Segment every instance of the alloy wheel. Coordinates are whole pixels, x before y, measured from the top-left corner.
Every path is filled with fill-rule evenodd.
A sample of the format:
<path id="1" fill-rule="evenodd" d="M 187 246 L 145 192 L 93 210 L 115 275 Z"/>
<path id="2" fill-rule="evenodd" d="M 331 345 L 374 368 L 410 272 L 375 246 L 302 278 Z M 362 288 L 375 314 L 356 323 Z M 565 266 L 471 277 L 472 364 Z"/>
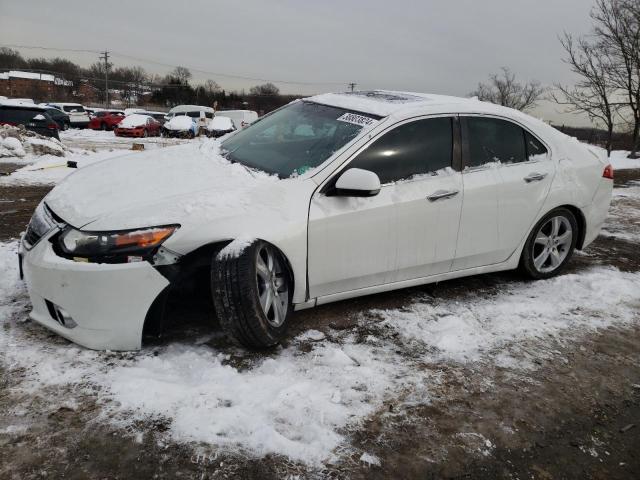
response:
<path id="1" fill-rule="evenodd" d="M 279 256 L 273 248 L 267 245 L 263 245 L 257 252 L 256 265 L 256 278 L 258 290 L 258 294 L 261 307 L 269 324 L 275 327 L 280 327 L 286 319 L 289 301 L 289 289 L 287 273 Z"/>
<path id="2" fill-rule="evenodd" d="M 532 250 L 533 260 L 533 264 L 536 270 L 542 273 L 550 273 L 557 269 L 563 262 L 571 250 L 573 238 L 573 231 L 570 221 L 565 217 L 559 215 L 551 218 L 541 226 L 536 234 Z"/>

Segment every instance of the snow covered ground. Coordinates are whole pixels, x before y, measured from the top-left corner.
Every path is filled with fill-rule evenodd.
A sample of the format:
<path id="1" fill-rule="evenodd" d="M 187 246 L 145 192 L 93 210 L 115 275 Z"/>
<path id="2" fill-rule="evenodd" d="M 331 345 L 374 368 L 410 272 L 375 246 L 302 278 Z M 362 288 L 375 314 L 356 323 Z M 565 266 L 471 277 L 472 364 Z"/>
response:
<path id="1" fill-rule="evenodd" d="M 50 415 L 62 408 L 81 411 L 83 399 L 90 397 L 99 406 L 94 425 L 112 424 L 123 435 L 141 439 L 152 422 L 161 421 L 169 427 L 158 442 L 186 443 L 207 452 L 230 451 L 255 459 L 272 454 L 314 469 L 352 457 L 374 468 L 381 460 L 366 449 L 354 445 L 352 438 L 373 418 L 386 412 L 390 403 L 405 408 L 430 405 L 446 364 L 457 368 L 497 366 L 516 375 L 538 369 L 540 359 L 566 360 L 556 348 L 610 328 L 626 329 L 640 324 L 640 273 L 597 265 L 545 281 L 529 282 L 511 278 L 492 291 L 474 289 L 452 296 L 431 295 L 427 289 L 399 307 L 358 310 L 354 327 L 303 331 L 279 350 L 259 356 L 227 346 L 215 331 L 198 330 L 195 334 L 161 345 L 149 346 L 137 353 L 94 352 L 75 346 L 28 320 L 29 300 L 17 270 L 17 242 L 0 243 L 0 370 L 12 379 L 5 391 L 15 399 L 10 414 L 0 418 L 0 435 L 14 440 L 35 427 L 28 406 L 35 403 Z M 624 188 L 615 189 L 611 214 L 604 233 L 625 241 L 640 241 L 640 185 L 632 182 Z M 112 144 L 111 132 L 71 131 L 62 139 L 72 151 L 61 160 L 76 160 L 80 166 L 127 153 Z M 61 159 L 44 157 L 0 180 L 0 184 L 54 184 L 75 170 L 64 167 L 35 170 L 59 163 Z M 468 454 L 489 455 L 496 440 L 471 431 L 460 431 L 458 437 L 481 442 Z M 147 138 L 144 147 L 160 148 L 163 144 Z M 614 151 L 613 165 L 627 163 Z"/>
<path id="2" fill-rule="evenodd" d="M 614 170 L 633 169 L 640 169 L 640 159 L 633 159 L 627 158 L 630 152 L 626 151 L 612 151 L 609 157 Z"/>

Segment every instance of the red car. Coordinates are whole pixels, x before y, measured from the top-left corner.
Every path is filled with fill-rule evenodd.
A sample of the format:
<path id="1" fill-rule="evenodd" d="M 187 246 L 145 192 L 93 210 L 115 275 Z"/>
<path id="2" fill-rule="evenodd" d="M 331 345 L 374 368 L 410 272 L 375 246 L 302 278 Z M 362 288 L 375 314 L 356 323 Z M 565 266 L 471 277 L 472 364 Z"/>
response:
<path id="1" fill-rule="evenodd" d="M 125 116 L 124 112 L 116 110 L 106 110 L 102 111 L 97 111 L 92 117 L 88 125 L 89 128 L 96 130 L 113 130 L 118 123 L 120 123 Z"/>
<path id="2" fill-rule="evenodd" d="M 116 136 L 133 137 L 160 136 L 161 123 L 148 115 L 140 114 L 133 114 L 126 117 L 118 124 L 114 130 Z"/>

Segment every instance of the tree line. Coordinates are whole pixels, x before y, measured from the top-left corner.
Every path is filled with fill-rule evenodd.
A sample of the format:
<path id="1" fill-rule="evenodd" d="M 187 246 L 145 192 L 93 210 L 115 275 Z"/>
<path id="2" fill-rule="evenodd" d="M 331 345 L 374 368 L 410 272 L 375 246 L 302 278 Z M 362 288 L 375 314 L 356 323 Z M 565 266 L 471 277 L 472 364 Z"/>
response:
<path id="1" fill-rule="evenodd" d="M 488 83 L 480 83 L 472 94 L 483 100 L 525 111 L 535 106 L 537 102 L 544 98 L 566 107 L 569 112 L 586 114 L 593 123 L 604 126 L 606 132 L 604 144 L 609 154 L 615 137 L 614 130 L 628 131 L 631 138 L 630 158 L 637 158 L 640 145 L 640 0 L 597 0 L 590 13 L 592 24 L 590 32 L 586 35 L 578 37 L 566 32 L 559 38 L 566 55 L 565 62 L 578 79 L 574 85 L 555 84 L 552 88 L 546 88 L 536 81 L 521 83 L 508 68 L 503 68 L 501 73 L 491 75 Z"/>
<path id="2" fill-rule="evenodd" d="M 277 86 L 270 83 L 255 86 L 246 91 L 226 91 L 214 79 L 208 79 L 202 83 L 194 84 L 192 80 L 192 74 L 187 68 L 179 66 L 164 76 L 150 73 L 140 66 L 118 66 L 108 63 L 108 78 L 109 90 L 117 90 L 125 103 L 130 106 L 146 103 L 167 107 L 183 104 L 193 104 L 223 108 L 248 108 L 265 113 L 285 104 L 300 96 L 281 94 Z M 85 68 L 65 58 L 25 58 L 16 50 L 3 47 L 0 50 L 0 70 L 23 70 L 54 74 L 62 79 L 72 81 L 75 89 L 82 82 L 86 82 L 93 87 L 97 102 L 105 103 L 105 62 L 96 62 Z"/>

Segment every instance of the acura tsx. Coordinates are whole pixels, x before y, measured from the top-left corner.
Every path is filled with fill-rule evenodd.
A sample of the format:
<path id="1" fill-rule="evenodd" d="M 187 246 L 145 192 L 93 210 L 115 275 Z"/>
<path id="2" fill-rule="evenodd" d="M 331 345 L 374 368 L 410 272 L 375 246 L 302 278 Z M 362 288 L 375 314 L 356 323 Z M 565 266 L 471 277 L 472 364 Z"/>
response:
<path id="1" fill-rule="evenodd" d="M 221 325 L 232 338 L 245 346 L 259 348 L 277 344 L 283 337 L 294 311 L 348 298 L 471 275 L 519 268 L 527 276 L 542 280 L 562 272 L 575 249 L 583 249 L 595 239 L 605 219 L 611 198 L 613 172 L 602 150 L 582 144 L 522 112 L 470 99 L 404 92 L 370 91 L 320 95 L 296 101 L 219 141 L 210 139 L 105 161 L 78 170 L 50 192 L 36 210 L 21 243 L 20 259 L 32 303 L 31 318 L 78 344 L 95 349 L 128 350 L 141 348 L 143 331 L 163 318 L 167 296 L 190 278 L 204 282 Z"/>

